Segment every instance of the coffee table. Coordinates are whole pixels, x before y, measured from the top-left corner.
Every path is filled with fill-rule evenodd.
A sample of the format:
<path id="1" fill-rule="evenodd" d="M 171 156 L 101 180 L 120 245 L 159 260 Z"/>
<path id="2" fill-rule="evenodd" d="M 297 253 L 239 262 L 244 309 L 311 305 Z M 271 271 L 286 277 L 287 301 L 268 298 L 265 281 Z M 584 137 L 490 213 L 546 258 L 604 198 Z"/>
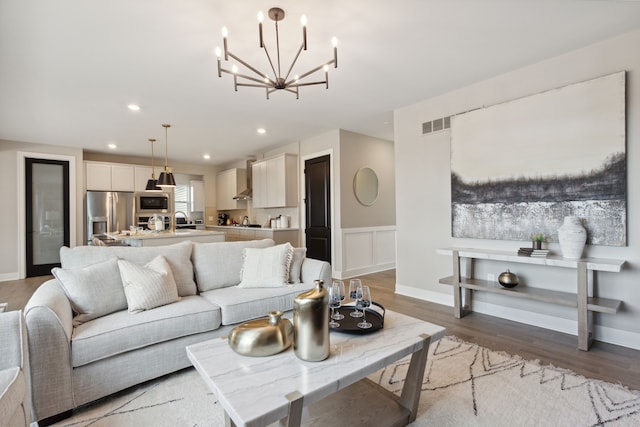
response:
<path id="1" fill-rule="evenodd" d="M 385 315 L 384 328 L 371 334 L 357 335 L 332 331 L 330 335 L 330 357 L 322 362 L 308 362 L 298 359 L 291 348 L 279 354 L 266 357 L 250 357 L 237 354 L 229 347 L 226 337 L 187 346 L 187 355 L 209 388 L 214 392 L 225 412 L 226 424 L 232 426 L 264 426 L 280 420 L 281 425 L 298 426 L 303 422 L 315 425 L 405 425 L 415 419 L 419 400 L 429 344 L 443 337 L 446 328 L 388 310 Z M 412 356 L 400 398 L 365 377 L 408 355 Z"/>

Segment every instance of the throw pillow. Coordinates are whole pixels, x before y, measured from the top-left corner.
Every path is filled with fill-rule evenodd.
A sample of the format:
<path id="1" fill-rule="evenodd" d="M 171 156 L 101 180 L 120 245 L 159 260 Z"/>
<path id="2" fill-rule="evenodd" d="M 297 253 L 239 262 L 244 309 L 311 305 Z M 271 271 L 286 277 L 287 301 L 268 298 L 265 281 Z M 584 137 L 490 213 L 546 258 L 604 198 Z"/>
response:
<path id="1" fill-rule="evenodd" d="M 294 248 L 293 256 L 290 268 L 289 279 L 289 283 L 296 284 L 301 283 L 301 272 L 302 264 L 306 256 L 307 248 L 302 247 L 300 248 Z"/>
<path id="2" fill-rule="evenodd" d="M 69 269 L 53 268 L 52 273 L 60 282 L 65 293 L 71 302 L 73 310 L 78 313 L 73 320 L 74 326 L 114 312 L 126 309 L 127 304 L 118 267 L 118 259 L 114 257 L 105 261 L 80 268 Z"/>
<path id="3" fill-rule="evenodd" d="M 251 248 L 245 248 L 244 253 L 245 254 L 242 272 L 242 279 L 238 287 L 243 288 L 270 287 L 278 287 L 287 285 L 289 280 L 289 272 L 293 254 L 293 248 L 290 243 L 283 244 L 261 249 Z"/>
<path id="4" fill-rule="evenodd" d="M 192 256 L 198 290 L 203 292 L 215 289 L 238 285 L 242 279 L 241 273 L 244 261 L 244 248 L 263 248 L 275 246 L 275 242 L 271 239 L 264 239 L 262 240 L 202 243 L 194 242 Z"/>
<path id="5" fill-rule="evenodd" d="M 179 301 L 177 286 L 173 276 L 172 270 L 164 256 L 158 256 L 144 266 L 127 261 L 122 260 L 118 260 L 119 267 L 129 312 L 133 313 L 137 313 Z"/>
<path id="6" fill-rule="evenodd" d="M 63 268 L 76 268 L 81 267 L 115 257 L 142 265 L 146 264 L 159 255 L 164 256 L 169 264 L 176 282 L 180 296 L 197 295 L 197 289 L 194 280 L 194 272 L 191 260 L 193 242 L 189 241 L 184 241 L 173 245 L 150 247 L 104 246 L 77 246 L 73 248 L 61 247 L 60 252 L 60 259 Z"/>

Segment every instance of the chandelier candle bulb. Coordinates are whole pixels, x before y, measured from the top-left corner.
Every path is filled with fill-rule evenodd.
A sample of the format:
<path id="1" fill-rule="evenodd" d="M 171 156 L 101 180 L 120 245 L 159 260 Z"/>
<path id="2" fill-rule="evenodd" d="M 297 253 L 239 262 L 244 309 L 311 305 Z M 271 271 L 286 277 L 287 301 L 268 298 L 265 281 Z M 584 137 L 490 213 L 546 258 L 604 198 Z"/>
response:
<path id="1" fill-rule="evenodd" d="M 223 40 L 224 53 L 225 61 L 229 60 L 228 59 L 228 48 L 227 44 L 228 30 L 226 27 L 223 27 L 221 31 L 222 32 Z"/>
<path id="2" fill-rule="evenodd" d="M 334 57 L 333 61 L 334 65 L 334 68 L 337 68 L 337 47 L 338 41 L 336 37 L 333 37 L 332 40 L 333 49 Z"/>
<path id="3" fill-rule="evenodd" d="M 302 15 L 301 20 L 301 21 L 303 28 L 303 48 L 306 52 L 307 48 L 307 37 L 306 30 L 307 20 L 306 15 Z"/>
<path id="4" fill-rule="evenodd" d="M 258 13 L 259 29 L 259 47 L 262 48 L 264 47 L 263 38 L 263 34 L 262 25 L 264 18 L 264 16 L 262 12 L 261 11 Z"/>

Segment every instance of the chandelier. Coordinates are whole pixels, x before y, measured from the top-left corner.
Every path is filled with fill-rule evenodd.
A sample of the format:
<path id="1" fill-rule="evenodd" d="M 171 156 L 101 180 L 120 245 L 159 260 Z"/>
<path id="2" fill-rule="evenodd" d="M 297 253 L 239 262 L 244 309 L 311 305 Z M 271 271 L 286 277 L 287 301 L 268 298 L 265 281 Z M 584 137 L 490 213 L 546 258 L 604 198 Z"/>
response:
<path id="1" fill-rule="evenodd" d="M 285 74 L 282 73 L 280 53 L 280 44 L 278 28 L 278 22 L 284 20 L 285 14 L 283 9 L 275 7 L 268 10 L 268 15 L 275 23 L 275 33 L 276 51 L 275 62 L 268 50 L 263 37 L 262 24 L 264 17 L 261 11 L 258 15 L 259 47 L 265 51 L 270 67 L 271 74 L 260 71 L 235 55 L 228 48 L 228 31 L 225 26 L 222 30 L 224 53 L 218 46 L 216 49 L 218 76 L 222 78 L 222 73 L 233 74 L 234 82 L 234 90 L 237 91 L 239 86 L 265 88 L 267 100 L 271 93 L 281 89 L 295 94 L 297 100 L 299 96 L 299 87 L 325 84 L 328 89 L 328 75 L 329 65 L 333 64 L 334 68 L 337 68 L 337 39 L 332 37 L 333 53 L 333 59 L 310 70 L 300 75 L 290 75 L 302 51 L 307 49 L 306 16 L 302 16 L 301 20 L 302 26 L 302 44 Z M 231 70 L 222 68 L 221 60 L 223 53 L 225 62 L 231 57 L 256 75 L 248 75 L 239 73 L 238 67 L 233 63 Z M 324 79 L 319 81 L 305 81 L 304 79 L 313 75 L 320 70 L 324 70 Z"/>

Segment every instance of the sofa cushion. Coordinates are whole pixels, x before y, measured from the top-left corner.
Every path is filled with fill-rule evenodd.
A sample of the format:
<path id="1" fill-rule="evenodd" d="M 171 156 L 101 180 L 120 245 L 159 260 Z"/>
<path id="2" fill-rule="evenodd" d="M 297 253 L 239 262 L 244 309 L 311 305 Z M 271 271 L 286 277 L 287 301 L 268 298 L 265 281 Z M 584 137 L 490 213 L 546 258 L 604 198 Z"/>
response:
<path id="1" fill-rule="evenodd" d="M 307 247 L 301 247 L 299 248 L 294 248 L 292 260 L 289 272 L 289 283 L 296 284 L 301 282 L 301 274 L 302 264 L 306 257 Z"/>
<path id="2" fill-rule="evenodd" d="M 263 248 L 272 246 L 276 243 L 271 239 L 230 242 L 193 243 L 193 267 L 195 272 L 198 290 L 202 292 L 225 287 L 237 285 L 241 280 L 241 272 L 244 260 L 244 248 Z"/>
<path id="3" fill-rule="evenodd" d="M 267 287 L 279 287 L 287 285 L 289 281 L 289 272 L 293 255 L 293 248 L 290 243 L 286 243 L 266 248 L 244 248 L 244 259 L 241 277 L 243 278 L 237 287 L 244 288 Z"/>
<path id="4" fill-rule="evenodd" d="M 145 310 L 149 310 L 163 305 L 170 304 L 179 300 L 176 284 L 171 269 L 166 260 L 163 256 L 158 256 L 144 266 L 122 260 L 117 261 L 121 276 L 128 307 L 129 313 L 138 313 Z"/>
<path id="5" fill-rule="evenodd" d="M 74 311 L 79 314 L 72 319 L 75 326 L 85 322 L 126 308 L 127 304 L 118 267 L 118 261 L 115 257 L 105 261 L 79 268 L 53 268 L 52 273 L 59 281 L 71 303 Z"/>
<path id="6" fill-rule="evenodd" d="M 18 425 L 27 425 L 29 424 L 25 418 L 25 410 L 23 403 L 26 393 L 26 383 L 24 374 L 19 367 L 14 367 L 0 370 L 0 425 L 5 425 L 9 426 Z"/>
<path id="7" fill-rule="evenodd" d="M 165 256 L 172 270 L 178 289 L 179 296 L 195 295 L 197 291 L 194 279 L 193 266 L 191 262 L 192 242 L 186 241 L 172 245 L 152 247 L 100 246 L 79 246 L 72 248 L 64 247 L 60 248 L 60 260 L 63 268 L 75 268 L 82 267 L 115 257 L 142 265 L 146 264 L 159 255 Z"/>
<path id="8" fill-rule="evenodd" d="M 130 314 L 125 310 L 102 317 L 76 327 L 73 332 L 71 348 L 71 362 L 73 367 L 78 367 L 102 359 L 177 338 L 217 329 L 221 323 L 221 315 L 219 307 L 198 296 L 188 296 L 173 304 L 163 306 L 134 315 Z"/>
<path id="9" fill-rule="evenodd" d="M 261 317 L 267 316 L 270 311 L 275 310 L 289 311 L 293 309 L 293 304 L 294 300 L 297 295 L 310 289 L 314 288 L 314 284 L 300 284 L 296 285 L 291 285 L 275 288 L 240 288 L 236 286 L 223 288 L 202 293 L 200 296 L 215 304 L 220 307 L 221 311 L 223 325 L 228 325 L 242 322 Z"/>

